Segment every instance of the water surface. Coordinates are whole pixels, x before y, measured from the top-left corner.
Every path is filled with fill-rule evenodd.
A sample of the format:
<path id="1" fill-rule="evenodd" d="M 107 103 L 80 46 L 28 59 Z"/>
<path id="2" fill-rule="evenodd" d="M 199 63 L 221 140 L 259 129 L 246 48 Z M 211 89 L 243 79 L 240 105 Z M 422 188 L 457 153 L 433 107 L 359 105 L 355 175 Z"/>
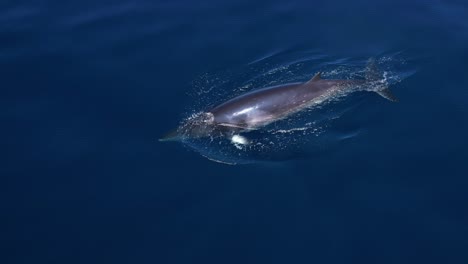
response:
<path id="1" fill-rule="evenodd" d="M 0 103 L 2 157 L 0 191 L 2 215 L 2 263 L 313 263 L 464 263 L 468 262 L 467 158 L 468 110 L 467 106 L 468 12 L 464 1 L 394 1 L 386 3 L 363 1 L 286 2 L 282 1 L 120 1 L 33 2 L 3 1 L 0 5 L 0 65 L 2 80 Z M 312 144 L 307 155 L 275 161 L 232 166 L 212 162 L 181 144 L 162 144 L 156 140 L 190 113 L 207 105 L 205 98 L 221 101 L 246 89 L 286 81 L 305 81 L 318 70 L 350 76 L 360 71 L 369 57 L 392 58 L 384 64 L 403 80 L 391 86 L 401 102 L 394 104 L 368 93 L 350 96 L 324 110 L 343 114 L 329 132 L 333 143 L 318 151 Z M 197 94 L 211 87 L 208 97 Z M 315 122 L 311 115 L 305 122 Z"/>

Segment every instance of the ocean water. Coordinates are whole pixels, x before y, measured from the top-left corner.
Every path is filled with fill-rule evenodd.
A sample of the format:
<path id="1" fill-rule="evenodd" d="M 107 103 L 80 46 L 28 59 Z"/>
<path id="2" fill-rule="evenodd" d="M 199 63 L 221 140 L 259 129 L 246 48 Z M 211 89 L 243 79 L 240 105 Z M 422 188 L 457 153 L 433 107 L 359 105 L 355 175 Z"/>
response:
<path id="1" fill-rule="evenodd" d="M 465 1 L 211 1 L 151 1 L 141 0 L 85 1 L 1 1 L 0 6 L 1 147 L 0 186 L 0 263 L 468 263 L 468 8 Z M 375 58 L 383 77 L 400 101 L 394 104 L 372 93 L 355 93 L 293 117 L 258 133 L 257 138 L 274 142 L 268 148 L 240 149 L 228 142 L 203 141 L 192 144 L 158 142 L 161 136 L 191 114 L 253 89 L 294 81 L 306 81 L 318 71 L 324 71 L 324 78 L 361 78 L 368 58 Z"/>

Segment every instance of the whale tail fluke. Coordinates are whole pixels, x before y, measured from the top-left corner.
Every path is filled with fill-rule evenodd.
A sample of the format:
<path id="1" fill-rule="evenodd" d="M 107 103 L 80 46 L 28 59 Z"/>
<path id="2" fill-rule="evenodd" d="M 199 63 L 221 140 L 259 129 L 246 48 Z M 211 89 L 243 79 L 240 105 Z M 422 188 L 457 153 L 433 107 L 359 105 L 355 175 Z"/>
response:
<path id="1" fill-rule="evenodd" d="M 388 100 L 393 102 L 397 102 L 399 101 L 397 97 L 393 94 L 389 88 L 384 88 L 386 89 L 383 89 L 375 92 L 384 98 Z"/>
<path id="2" fill-rule="evenodd" d="M 388 87 L 388 84 L 384 74 L 381 74 L 377 67 L 377 63 L 375 58 L 370 58 L 367 63 L 365 71 L 365 78 L 368 86 L 367 90 L 370 91 L 375 92 L 379 95 L 388 100 L 394 102 L 399 102 L 398 98 L 392 93 Z"/>

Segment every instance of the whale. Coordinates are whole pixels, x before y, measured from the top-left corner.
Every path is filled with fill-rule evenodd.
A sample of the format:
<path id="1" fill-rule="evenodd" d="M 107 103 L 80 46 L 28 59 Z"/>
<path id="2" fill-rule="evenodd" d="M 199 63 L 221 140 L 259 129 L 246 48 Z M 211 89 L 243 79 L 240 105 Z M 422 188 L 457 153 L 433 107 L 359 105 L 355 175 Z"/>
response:
<path id="1" fill-rule="evenodd" d="M 270 124 L 289 117 L 303 110 L 321 105 L 331 99 L 362 91 L 373 92 L 392 102 L 398 102 L 397 98 L 393 95 L 384 79 L 378 71 L 374 59 L 370 59 L 366 67 L 364 79 L 324 79 L 321 72 L 316 73 L 311 79 L 304 82 L 288 83 L 254 90 L 228 100 L 207 110 L 196 114 L 182 122 L 180 126 L 163 136 L 159 141 L 182 141 L 186 139 L 209 137 L 226 137 L 236 144 L 249 144 L 249 140 L 241 133 L 259 129 Z"/>

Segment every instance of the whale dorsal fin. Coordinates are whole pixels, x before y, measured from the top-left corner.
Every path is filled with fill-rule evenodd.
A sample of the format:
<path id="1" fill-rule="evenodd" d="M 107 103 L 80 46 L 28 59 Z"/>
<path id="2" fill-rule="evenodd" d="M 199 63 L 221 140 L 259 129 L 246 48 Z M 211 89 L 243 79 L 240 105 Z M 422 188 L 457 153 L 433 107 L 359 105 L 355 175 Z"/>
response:
<path id="1" fill-rule="evenodd" d="M 312 79 L 311 79 L 306 83 L 309 83 L 315 81 L 321 80 L 321 72 L 319 72 L 315 74 Z"/>

